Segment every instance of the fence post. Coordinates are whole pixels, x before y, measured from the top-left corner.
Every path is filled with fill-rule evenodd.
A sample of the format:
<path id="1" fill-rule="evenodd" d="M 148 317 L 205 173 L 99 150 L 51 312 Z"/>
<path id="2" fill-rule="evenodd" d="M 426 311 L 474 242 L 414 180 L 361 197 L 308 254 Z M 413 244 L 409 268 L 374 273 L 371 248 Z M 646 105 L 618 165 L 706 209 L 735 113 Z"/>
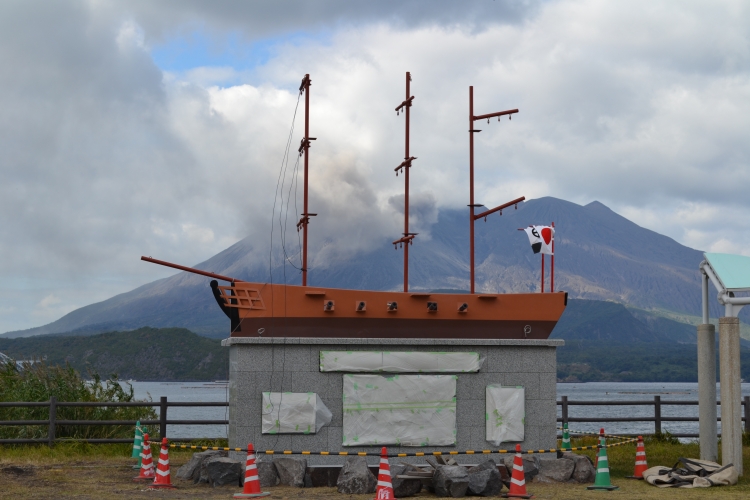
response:
<path id="1" fill-rule="evenodd" d="M 568 398 L 567 396 L 563 396 L 561 397 L 562 403 L 562 412 L 561 410 L 563 424 L 567 424 L 568 422 Z"/>
<path id="2" fill-rule="evenodd" d="M 160 439 L 167 437 L 167 397 L 163 395 L 160 399 Z"/>
<path id="3" fill-rule="evenodd" d="M 654 396 L 654 406 L 655 428 L 655 434 L 662 434 L 661 409 L 661 405 L 660 396 L 656 395 L 658 396 Z"/>
<path id="4" fill-rule="evenodd" d="M 49 413 L 48 436 L 48 446 L 53 447 L 55 443 L 56 425 L 56 407 L 57 399 L 55 396 L 51 396 L 49 402 Z"/>
<path id="5" fill-rule="evenodd" d="M 743 401 L 744 405 L 744 415 L 745 419 L 744 428 L 746 433 L 750 433 L 750 396 L 745 396 Z"/>

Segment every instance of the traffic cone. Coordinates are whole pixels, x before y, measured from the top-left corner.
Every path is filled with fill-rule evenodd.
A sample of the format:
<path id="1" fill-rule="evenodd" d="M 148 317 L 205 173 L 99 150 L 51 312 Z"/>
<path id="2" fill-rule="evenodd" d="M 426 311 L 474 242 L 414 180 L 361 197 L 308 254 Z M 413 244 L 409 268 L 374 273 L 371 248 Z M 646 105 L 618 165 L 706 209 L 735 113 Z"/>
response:
<path id="1" fill-rule="evenodd" d="M 387 452 L 386 447 L 383 447 L 381 451 L 381 455 L 377 487 L 374 500 L 397 500 L 394 493 L 391 479 L 389 462 L 387 456 Z"/>
<path id="2" fill-rule="evenodd" d="M 175 487 L 171 484 L 171 480 L 167 442 L 167 438 L 163 438 L 161 445 L 160 455 L 153 484 L 148 488 L 151 489 L 163 488 L 168 489 L 174 489 Z"/>
<path id="3" fill-rule="evenodd" d="M 526 490 L 524 469 L 520 444 L 516 444 L 516 454 L 514 458 L 514 461 L 510 487 L 508 493 L 502 495 L 503 498 L 522 498 L 526 499 L 533 498 L 533 496 L 528 494 Z"/>
<path id="4" fill-rule="evenodd" d="M 611 485 L 606 448 L 606 443 L 604 435 L 604 431 L 603 427 L 600 431 L 600 448 L 597 456 L 596 469 L 596 473 L 594 485 L 586 487 L 589 490 L 606 490 L 610 491 L 619 489 L 619 487 Z"/>
<path id="5" fill-rule="evenodd" d="M 561 448 L 562 451 L 569 451 L 571 450 L 571 446 L 569 433 L 568 424 L 567 423 L 563 423 L 563 430 Z"/>
<path id="6" fill-rule="evenodd" d="M 248 452 L 246 462 L 246 467 L 244 479 L 244 484 L 242 493 L 236 493 L 232 496 L 235 498 L 247 498 L 264 497 L 271 494 L 268 492 L 261 492 L 259 482 L 259 478 L 255 461 L 255 454 L 253 444 L 249 442 L 248 447 Z"/>
<path id="7" fill-rule="evenodd" d="M 142 460 L 141 458 L 142 448 L 143 436 L 141 428 L 140 421 L 138 420 L 135 427 L 135 434 L 132 451 L 131 458 L 138 458 L 138 463 L 132 467 L 134 469 L 140 469 Z"/>
<path id="8" fill-rule="evenodd" d="M 633 476 L 627 476 L 627 478 L 632 479 L 638 479 L 643 480 L 644 478 L 642 474 L 648 468 L 645 450 L 645 445 L 642 436 L 638 436 L 636 455 L 635 462 L 635 466 Z"/>
<path id="9" fill-rule="evenodd" d="M 148 434 L 143 434 L 143 443 L 141 455 L 141 467 L 139 475 L 133 481 L 151 480 L 154 478 L 155 474 L 150 447 Z"/>

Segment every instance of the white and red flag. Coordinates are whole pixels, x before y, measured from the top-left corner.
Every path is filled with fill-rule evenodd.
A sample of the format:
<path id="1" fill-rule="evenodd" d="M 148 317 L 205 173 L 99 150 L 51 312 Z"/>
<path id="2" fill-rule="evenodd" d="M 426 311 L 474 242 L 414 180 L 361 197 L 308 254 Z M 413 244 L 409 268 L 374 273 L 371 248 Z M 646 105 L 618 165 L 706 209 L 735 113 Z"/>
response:
<path id="1" fill-rule="evenodd" d="M 555 228 L 548 226 L 531 226 L 524 229 L 529 239 L 532 249 L 534 253 L 553 254 L 552 247 L 552 243 L 554 238 Z"/>

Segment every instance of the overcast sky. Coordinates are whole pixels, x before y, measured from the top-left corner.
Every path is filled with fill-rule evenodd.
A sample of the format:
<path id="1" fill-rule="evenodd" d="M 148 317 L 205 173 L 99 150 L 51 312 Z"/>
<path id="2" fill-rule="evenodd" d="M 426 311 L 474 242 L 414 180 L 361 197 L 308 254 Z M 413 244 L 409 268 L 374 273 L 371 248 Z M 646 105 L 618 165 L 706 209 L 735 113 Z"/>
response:
<path id="1" fill-rule="evenodd" d="M 440 207 L 464 207 L 468 202 L 468 86 L 474 85 L 476 115 L 519 107 L 512 121 L 477 124 L 477 201 L 493 206 L 517 197 L 553 196 L 582 204 L 598 200 L 637 223 L 698 249 L 750 254 L 750 168 L 750 4 L 744 1 L 679 2 L 523 1 L 287 1 L 245 2 L 84 0 L 45 2 L 7 0 L 0 4 L 0 332 L 43 325 L 72 310 L 173 273 L 138 260 L 143 254 L 192 266 L 248 235 L 267 242 L 278 177 L 298 99 L 299 80 L 311 73 L 311 135 L 318 138 L 311 151 L 311 210 L 320 214 L 311 227 L 311 245 L 351 254 L 399 235 L 398 205 L 403 186 L 392 170 L 403 158 L 403 118 L 393 110 L 404 99 L 404 73 L 413 72 L 412 153 L 419 158 L 412 169 L 413 195 L 426 230 Z M 298 111 L 292 143 L 302 138 L 302 114 Z M 292 155 L 284 187 L 288 189 L 296 157 Z M 296 222 L 293 199 L 289 219 Z"/>

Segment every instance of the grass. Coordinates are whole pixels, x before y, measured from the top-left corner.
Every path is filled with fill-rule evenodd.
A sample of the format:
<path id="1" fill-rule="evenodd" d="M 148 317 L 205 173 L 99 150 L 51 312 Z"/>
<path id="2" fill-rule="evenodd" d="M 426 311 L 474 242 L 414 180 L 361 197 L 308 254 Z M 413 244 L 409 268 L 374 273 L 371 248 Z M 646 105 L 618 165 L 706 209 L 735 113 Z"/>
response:
<path id="1" fill-rule="evenodd" d="M 96 373 L 89 374 L 93 380 L 86 380 L 75 370 L 69 366 L 50 366 L 43 362 L 30 363 L 26 362 L 21 366 L 11 363 L 0 363 L 0 402 L 48 402 L 53 395 L 60 402 L 135 402 L 132 385 L 128 390 L 122 389 L 115 374 L 104 380 Z M 149 407 L 74 407 L 58 406 L 55 417 L 59 420 L 137 420 L 156 419 L 156 412 Z M 84 425 L 69 426 L 57 425 L 55 437 L 76 439 L 97 438 L 124 438 L 133 436 L 133 425 L 124 426 Z M 0 407 L 0 420 L 49 420 L 49 407 Z M 12 439 L 46 438 L 48 431 L 48 425 L 0 426 L 0 439 Z"/>
<path id="2" fill-rule="evenodd" d="M 191 450 L 170 449 L 170 460 L 173 482 L 179 489 L 170 491 L 149 492 L 145 485 L 132 482 L 135 472 L 130 468 L 135 460 L 130 458 L 130 445 L 92 445 L 65 443 L 51 449 L 44 446 L 16 446 L 0 448 L 0 498 L 27 498 L 31 499 L 64 498 L 97 499 L 163 498 L 231 498 L 231 494 L 241 489 L 228 486 L 214 489 L 204 484 L 196 485 L 174 479 L 177 468 L 188 461 L 192 454 Z M 740 478 L 738 486 L 691 490 L 659 489 L 640 481 L 624 479 L 634 471 L 635 445 L 625 445 L 607 449 L 613 484 L 620 487 L 618 491 L 608 492 L 587 491 L 581 484 L 541 484 L 533 482 L 527 485 L 528 491 L 540 499 L 557 499 L 566 500 L 608 497 L 634 499 L 736 499 L 750 497 L 750 473 Z M 681 457 L 699 457 L 699 452 L 697 443 L 679 444 L 668 438 L 646 440 L 647 458 L 650 466 L 659 465 L 671 466 Z M 263 488 L 272 493 L 271 499 L 308 499 L 317 500 L 333 498 L 371 500 L 373 494 L 345 496 L 338 494 L 334 488 L 299 489 L 287 487 Z M 595 444 L 593 438 L 573 439 L 573 447 Z M 750 447 L 744 447 L 745 466 L 750 466 Z M 224 446 L 226 442 L 204 442 L 205 446 Z M 415 498 L 434 498 L 434 495 L 424 492 Z M 593 457 L 594 451 L 580 452 Z"/>

